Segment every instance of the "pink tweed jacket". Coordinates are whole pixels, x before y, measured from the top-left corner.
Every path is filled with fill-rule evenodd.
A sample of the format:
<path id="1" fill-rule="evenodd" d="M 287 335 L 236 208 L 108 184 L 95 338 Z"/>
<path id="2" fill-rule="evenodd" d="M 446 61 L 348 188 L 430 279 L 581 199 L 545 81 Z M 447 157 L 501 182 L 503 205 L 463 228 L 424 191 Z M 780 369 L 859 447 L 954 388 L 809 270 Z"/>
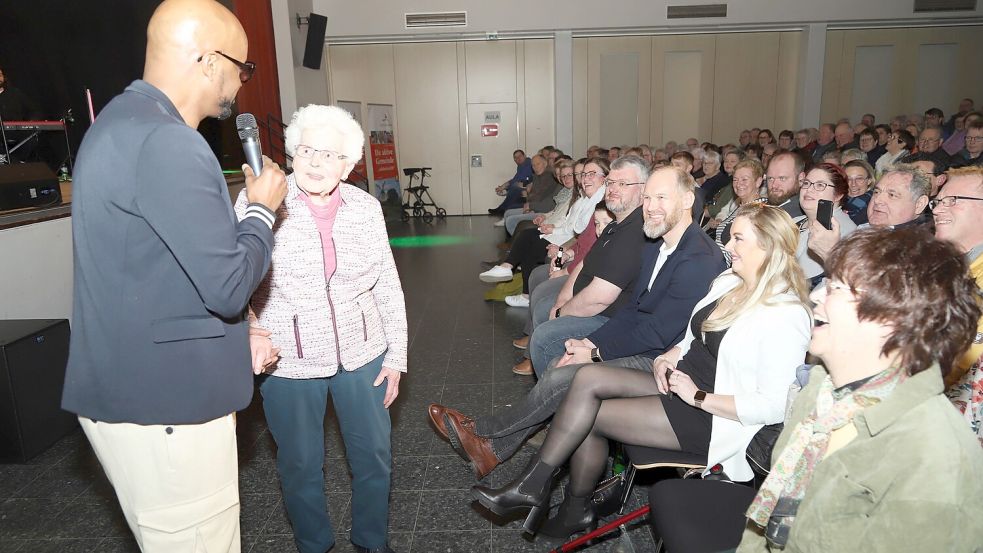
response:
<path id="1" fill-rule="evenodd" d="M 341 368 L 351 371 L 357 369 L 385 352 L 383 367 L 405 372 L 407 368 L 407 324 L 403 293 L 391 250 L 380 204 L 375 198 L 360 189 L 345 183 L 340 183 L 341 202 L 332 231 L 338 267 L 329 282 L 325 282 L 323 256 L 319 233 L 294 178 L 289 175 L 287 196 L 277 213 L 271 269 L 253 296 L 251 306 L 258 318 L 260 326 L 271 331 L 274 346 L 281 348 L 279 362 L 267 372 L 280 377 L 300 379 L 332 376 Z M 247 202 L 244 189 L 236 200 L 235 211 L 240 218 L 244 216 Z"/>

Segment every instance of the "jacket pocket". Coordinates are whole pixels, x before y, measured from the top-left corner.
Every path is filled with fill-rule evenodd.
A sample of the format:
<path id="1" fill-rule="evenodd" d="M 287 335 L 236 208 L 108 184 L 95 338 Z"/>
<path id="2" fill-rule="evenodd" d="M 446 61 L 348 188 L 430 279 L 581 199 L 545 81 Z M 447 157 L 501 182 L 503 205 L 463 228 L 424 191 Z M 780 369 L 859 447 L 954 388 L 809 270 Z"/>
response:
<path id="1" fill-rule="evenodd" d="M 368 333 L 367 329 L 366 318 L 364 312 L 361 312 L 361 316 L 363 332 L 363 341 L 367 342 L 368 340 Z"/>
<path id="2" fill-rule="evenodd" d="M 151 322 L 151 332 L 155 343 L 162 343 L 186 340 L 222 337 L 226 334 L 224 325 L 219 319 L 209 316 L 187 316 L 158 319 Z"/>

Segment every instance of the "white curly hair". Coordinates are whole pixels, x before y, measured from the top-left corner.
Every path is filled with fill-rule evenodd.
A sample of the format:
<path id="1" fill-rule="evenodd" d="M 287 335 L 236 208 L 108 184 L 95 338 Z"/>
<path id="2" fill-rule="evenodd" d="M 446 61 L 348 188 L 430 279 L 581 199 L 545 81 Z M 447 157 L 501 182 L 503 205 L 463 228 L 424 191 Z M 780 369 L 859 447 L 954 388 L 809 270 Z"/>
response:
<path id="1" fill-rule="evenodd" d="M 358 123 L 349 112 L 336 106 L 310 104 L 299 109 L 294 113 L 284 133 L 285 148 L 288 154 L 293 156 L 304 130 L 310 128 L 333 128 L 342 135 L 343 151 L 338 152 L 348 157 L 348 162 L 353 164 L 359 161 L 362 155 L 365 138 L 364 132 Z"/>

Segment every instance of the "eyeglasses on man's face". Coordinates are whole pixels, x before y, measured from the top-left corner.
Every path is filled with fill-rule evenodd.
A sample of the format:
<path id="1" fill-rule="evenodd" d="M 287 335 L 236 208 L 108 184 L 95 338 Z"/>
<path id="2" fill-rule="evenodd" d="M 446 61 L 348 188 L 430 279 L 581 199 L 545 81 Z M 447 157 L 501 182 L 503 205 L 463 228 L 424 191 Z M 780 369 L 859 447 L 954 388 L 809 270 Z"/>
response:
<path id="1" fill-rule="evenodd" d="M 217 50 L 214 52 L 236 65 L 239 70 L 239 76 L 241 83 L 246 83 L 251 79 L 255 72 L 256 66 L 255 62 L 249 61 L 241 62 Z M 205 55 L 201 55 L 196 61 L 201 62 Z"/>
<path id="2" fill-rule="evenodd" d="M 617 188 L 622 189 L 631 186 L 645 184 L 644 182 L 636 182 L 614 181 L 609 179 L 605 179 L 604 184 L 609 188 Z"/>
<path id="3" fill-rule="evenodd" d="M 983 141 L 983 136 L 966 136 L 964 141 L 968 144 L 969 143 L 974 143 L 978 142 Z"/>
<path id="4" fill-rule="evenodd" d="M 948 196 L 946 197 L 933 199 L 929 201 L 930 208 L 934 210 L 940 205 L 947 208 L 951 208 L 959 202 L 963 200 L 972 201 L 983 201 L 983 198 L 962 196 Z"/>
<path id="5" fill-rule="evenodd" d="M 348 156 L 332 150 L 318 150 L 306 145 L 298 145 L 295 150 L 295 157 L 315 160 L 319 162 L 336 161 L 348 161 Z"/>

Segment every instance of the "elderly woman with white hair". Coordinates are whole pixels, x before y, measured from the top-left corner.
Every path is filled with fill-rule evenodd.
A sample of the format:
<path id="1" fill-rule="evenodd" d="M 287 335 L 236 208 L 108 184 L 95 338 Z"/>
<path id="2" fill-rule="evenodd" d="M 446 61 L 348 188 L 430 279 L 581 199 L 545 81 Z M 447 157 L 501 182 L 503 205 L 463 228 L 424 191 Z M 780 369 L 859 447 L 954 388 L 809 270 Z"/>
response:
<path id="1" fill-rule="evenodd" d="M 378 200 L 344 181 L 363 152 L 364 133 L 348 112 L 333 106 L 310 105 L 296 111 L 285 133 L 286 150 L 293 156 L 293 173 L 287 177 L 288 193 L 277 215 L 271 270 L 254 294 L 250 307 L 253 371 L 263 374 L 259 385 L 268 426 L 278 446 L 277 465 L 287 514 L 292 524 L 296 545 L 301 553 L 322 553 L 334 547 L 335 538 L 326 507 L 324 479 L 324 419 L 329 394 L 339 422 L 352 475 L 352 518 L 351 539 L 356 551 L 390 551 L 387 542 L 391 464 L 391 424 L 388 409 L 398 394 L 400 377 L 407 367 L 407 326 L 403 295 Z M 241 193 L 235 207 L 238 215 L 243 217 L 248 200 Z"/>

